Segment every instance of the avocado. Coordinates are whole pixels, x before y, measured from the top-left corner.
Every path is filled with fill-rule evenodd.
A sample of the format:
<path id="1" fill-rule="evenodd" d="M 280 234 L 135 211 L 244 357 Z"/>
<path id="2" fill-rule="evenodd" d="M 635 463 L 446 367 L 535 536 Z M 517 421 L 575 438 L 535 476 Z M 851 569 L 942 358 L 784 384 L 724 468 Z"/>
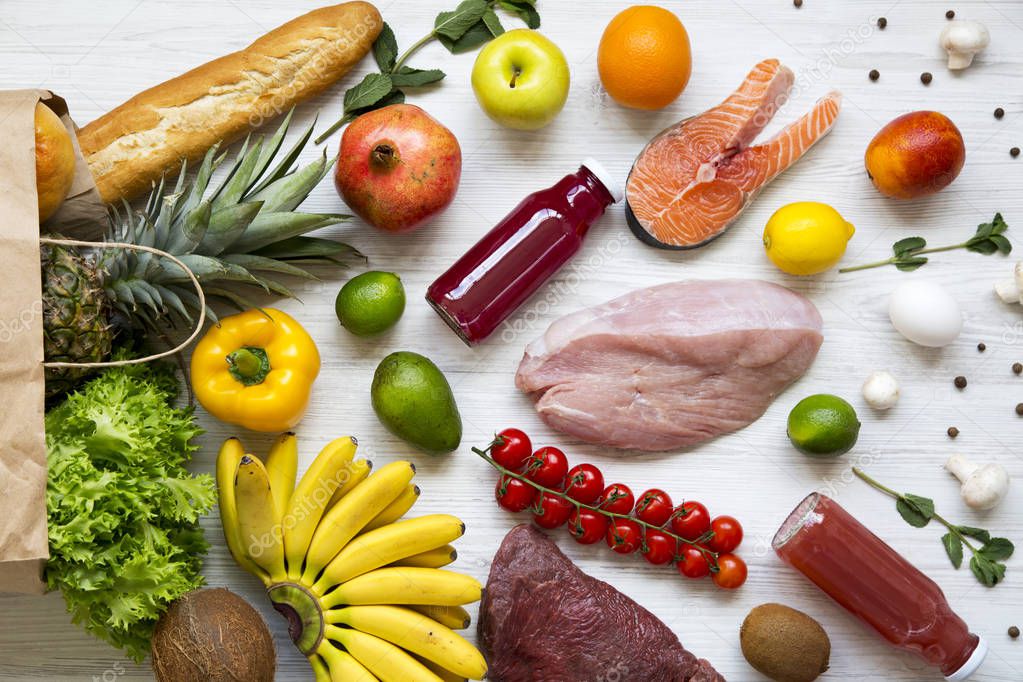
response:
<path id="1" fill-rule="evenodd" d="M 448 381 L 435 364 L 423 355 L 401 350 L 384 358 L 375 371 L 371 391 L 372 405 L 380 421 L 390 432 L 426 453 L 435 455 L 447 453 L 457 448 L 461 442 L 462 426 L 460 415 Z"/>
<path id="2" fill-rule="evenodd" d="M 831 648 L 828 636 L 821 625 L 808 615 L 790 607 L 775 603 L 768 603 L 757 606 L 748 614 L 740 629 L 740 638 L 742 653 L 751 666 L 775 682 L 811 682 L 828 669 Z"/>

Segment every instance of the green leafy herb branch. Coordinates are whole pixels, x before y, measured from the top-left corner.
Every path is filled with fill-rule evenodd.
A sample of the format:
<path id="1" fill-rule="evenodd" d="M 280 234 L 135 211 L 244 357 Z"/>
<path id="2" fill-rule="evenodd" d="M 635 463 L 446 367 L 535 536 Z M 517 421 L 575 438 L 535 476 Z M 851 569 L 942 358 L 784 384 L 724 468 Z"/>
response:
<path id="1" fill-rule="evenodd" d="M 916 236 L 904 238 L 892 244 L 893 256 L 884 260 L 839 269 L 839 274 L 869 269 L 889 265 L 893 265 L 901 271 L 913 271 L 927 263 L 929 259 L 923 255 L 961 249 L 985 255 L 997 253 L 1008 255 L 1012 249 L 1012 245 L 1004 234 L 1008 227 L 1001 214 L 997 212 L 991 222 L 980 224 L 972 237 L 964 242 L 957 244 L 928 248 L 925 238 Z"/>
<path id="2" fill-rule="evenodd" d="M 985 529 L 953 524 L 936 512 L 933 500 L 908 493 L 900 493 L 879 483 L 859 469 L 854 467 L 853 471 L 856 476 L 876 489 L 896 499 L 896 507 L 903 519 L 913 527 L 921 528 L 927 526 L 932 519 L 943 525 L 949 531 L 940 539 L 952 564 L 956 569 L 961 568 L 965 548 L 971 551 L 970 568 L 977 580 L 986 586 L 993 587 L 1004 579 L 1006 568 L 1004 561 L 1011 557 L 1014 551 L 1014 544 L 1006 538 L 994 537 Z"/>
<path id="3" fill-rule="evenodd" d="M 362 81 L 348 90 L 344 96 L 342 117 L 314 141 L 319 145 L 340 128 L 364 113 L 405 101 L 405 88 L 422 87 L 442 80 L 446 75 L 441 69 L 419 69 L 405 64 L 417 51 L 436 39 L 453 54 L 466 52 L 485 44 L 505 31 L 496 10 L 501 9 L 522 19 L 529 28 L 538 28 L 541 20 L 535 6 L 537 0 L 464 0 L 453 10 L 439 13 L 430 32 L 400 54 L 396 37 L 391 27 L 385 23 L 373 46 L 373 54 L 380 71 L 368 74 Z"/>

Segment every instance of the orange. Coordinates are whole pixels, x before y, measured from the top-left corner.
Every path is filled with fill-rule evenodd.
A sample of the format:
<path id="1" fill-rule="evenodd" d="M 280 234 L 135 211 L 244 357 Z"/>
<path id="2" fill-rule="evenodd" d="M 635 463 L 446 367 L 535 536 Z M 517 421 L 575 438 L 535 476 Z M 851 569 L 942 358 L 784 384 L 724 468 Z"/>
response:
<path id="1" fill-rule="evenodd" d="M 633 108 L 651 110 L 664 108 L 678 97 L 687 85 L 691 71 L 691 52 L 689 38 L 684 26 L 674 13 L 658 6 L 634 6 L 624 10 L 612 19 L 602 36 L 598 52 L 598 68 L 602 84 L 610 96 L 622 105 Z"/>
<path id="2" fill-rule="evenodd" d="M 36 105 L 34 121 L 35 127 L 36 179 L 40 222 L 44 222 L 58 209 L 71 187 L 75 171 L 75 161 L 73 145 L 68 132 L 60 118 L 48 107 L 41 102 Z"/>

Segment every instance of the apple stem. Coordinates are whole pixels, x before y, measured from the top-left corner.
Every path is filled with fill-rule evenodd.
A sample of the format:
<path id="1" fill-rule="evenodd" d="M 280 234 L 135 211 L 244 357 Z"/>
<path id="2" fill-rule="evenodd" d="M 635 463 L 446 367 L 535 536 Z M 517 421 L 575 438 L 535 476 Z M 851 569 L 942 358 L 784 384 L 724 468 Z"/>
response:
<path id="1" fill-rule="evenodd" d="M 522 71 L 518 66 L 514 66 L 513 75 L 509 85 L 513 90 L 516 86 L 517 78 L 521 75 Z"/>

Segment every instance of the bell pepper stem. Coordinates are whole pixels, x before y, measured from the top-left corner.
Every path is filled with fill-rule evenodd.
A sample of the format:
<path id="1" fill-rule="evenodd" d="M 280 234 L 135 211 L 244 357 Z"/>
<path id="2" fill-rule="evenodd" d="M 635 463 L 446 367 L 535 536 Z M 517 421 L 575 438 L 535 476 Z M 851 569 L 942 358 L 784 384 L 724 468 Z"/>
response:
<path id="1" fill-rule="evenodd" d="M 225 359 L 229 366 L 229 372 L 236 380 L 246 386 L 250 386 L 262 383 L 271 370 L 269 358 L 265 350 L 257 347 L 242 347 L 226 355 Z"/>

